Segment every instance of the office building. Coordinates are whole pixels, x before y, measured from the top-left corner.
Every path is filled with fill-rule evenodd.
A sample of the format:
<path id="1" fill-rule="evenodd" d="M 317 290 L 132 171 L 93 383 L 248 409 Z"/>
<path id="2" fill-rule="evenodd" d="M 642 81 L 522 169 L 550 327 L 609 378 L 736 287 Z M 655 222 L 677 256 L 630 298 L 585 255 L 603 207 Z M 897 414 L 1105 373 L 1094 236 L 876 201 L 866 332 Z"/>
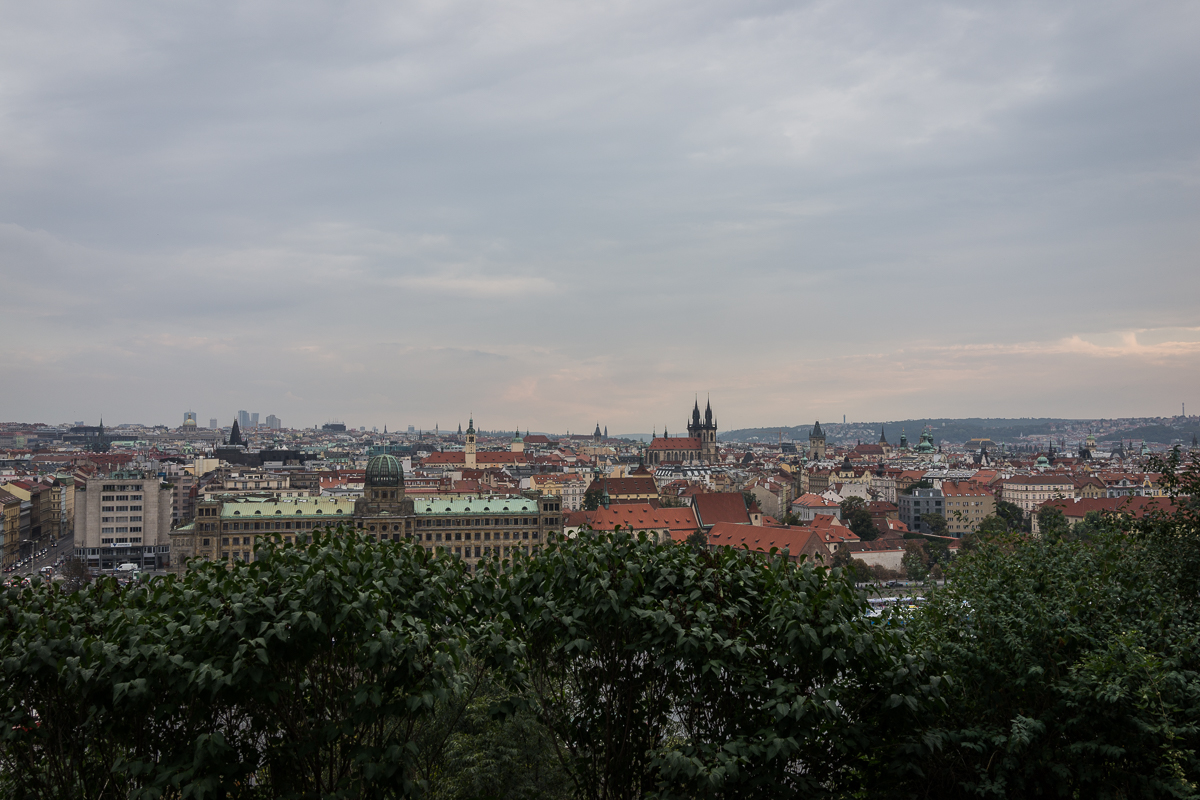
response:
<path id="1" fill-rule="evenodd" d="M 267 428 L 273 430 L 279 430 L 281 427 L 281 423 L 278 417 L 272 414 L 267 416 L 266 421 Z"/>
<path id="2" fill-rule="evenodd" d="M 113 569 L 124 563 L 133 563 L 146 570 L 165 569 L 170 566 L 170 535 L 173 504 L 173 490 L 156 477 L 137 471 L 116 471 L 105 477 L 89 478 L 82 489 L 75 494 L 75 555 L 93 569 Z"/>
<path id="3" fill-rule="evenodd" d="M 237 413 L 237 421 L 240 429 L 245 430 L 250 427 L 250 413 L 244 410 L 239 410 Z"/>

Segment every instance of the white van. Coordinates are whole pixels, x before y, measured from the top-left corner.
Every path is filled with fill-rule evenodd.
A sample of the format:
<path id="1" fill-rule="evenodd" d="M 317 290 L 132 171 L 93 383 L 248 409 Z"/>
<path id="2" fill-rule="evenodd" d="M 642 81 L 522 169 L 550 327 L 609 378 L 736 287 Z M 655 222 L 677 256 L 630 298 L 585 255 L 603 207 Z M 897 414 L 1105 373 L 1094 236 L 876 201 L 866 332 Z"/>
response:
<path id="1" fill-rule="evenodd" d="M 134 563 L 127 562 L 118 566 L 115 571 L 123 573 L 128 573 L 133 572 L 138 570 L 138 565 Z"/>

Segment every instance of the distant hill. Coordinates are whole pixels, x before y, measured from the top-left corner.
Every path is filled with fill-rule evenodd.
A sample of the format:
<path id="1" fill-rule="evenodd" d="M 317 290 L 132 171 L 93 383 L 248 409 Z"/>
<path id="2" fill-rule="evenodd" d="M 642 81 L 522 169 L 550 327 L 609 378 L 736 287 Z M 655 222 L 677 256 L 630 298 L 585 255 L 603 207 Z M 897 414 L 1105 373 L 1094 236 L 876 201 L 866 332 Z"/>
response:
<path id="1" fill-rule="evenodd" d="M 969 418 L 965 419 L 929 418 L 885 422 L 821 423 L 828 442 L 844 443 L 856 441 L 877 442 L 882 428 L 890 444 L 898 444 L 902 431 L 914 445 L 927 425 L 933 430 L 935 440 L 959 443 L 975 438 L 990 438 L 997 442 L 1015 441 L 1022 436 L 1044 436 L 1070 425 L 1077 425 L 1082 421 L 1056 418 L 1021 418 L 1009 419 Z M 798 426 L 775 428 L 754 428 L 728 431 L 719 435 L 721 441 L 748 441 L 778 442 L 781 431 L 785 441 L 807 441 L 812 424 Z"/>
<path id="2" fill-rule="evenodd" d="M 1163 425 L 1151 425 L 1131 428 L 1106 437 L 1104 439 L 1123 439 L 1144 440 L 1155 443 L 1168 444 L 1179 442 L 1190 444 L 1194 435 L 1200 437 L 1200 430 L 1194 426 L 1179 428 Z"/>

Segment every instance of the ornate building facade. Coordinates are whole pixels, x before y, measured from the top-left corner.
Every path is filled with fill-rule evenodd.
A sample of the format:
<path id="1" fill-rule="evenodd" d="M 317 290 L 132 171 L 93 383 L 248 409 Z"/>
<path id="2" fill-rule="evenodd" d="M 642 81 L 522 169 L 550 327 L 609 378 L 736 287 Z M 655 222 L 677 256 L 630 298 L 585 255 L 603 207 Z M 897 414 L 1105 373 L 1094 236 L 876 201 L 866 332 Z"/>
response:
<path id="1" fill-rule="evenodd" d="M 431 555 L 463 558 L 472 570 L 480 559 L 535 553 L 548 541 L 562 534 L 564 509 L 561 496 L 496 495 L 459 496 L 416 501 L 406 496 L 401 462 L 388 453 L 372 457 L 365 473 L 363 496 L 357 499 L 252 497 L 216 496 L 199 503 L 195 520 L 171 533 L 171 553 L 175 569 L 183 569 L 188 560 L 253 561 L 259 538 L 270 537 L 287 545 L 320 529 L 346 525 L 379 542 L 407 540 L 420 543 Z"/>

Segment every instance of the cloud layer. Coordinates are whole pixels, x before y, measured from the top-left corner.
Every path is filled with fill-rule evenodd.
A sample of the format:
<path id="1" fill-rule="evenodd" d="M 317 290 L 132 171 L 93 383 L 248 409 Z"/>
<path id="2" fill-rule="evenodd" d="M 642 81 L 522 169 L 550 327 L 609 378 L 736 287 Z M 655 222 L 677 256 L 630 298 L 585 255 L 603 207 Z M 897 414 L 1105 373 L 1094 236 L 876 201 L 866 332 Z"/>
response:
<path id="1" fill-rule="evenodd" d="M 712 392 L 723 428 L 830 418 L 1048 414 L 1070 416 L 1169 413 L 1200 393 L 1197 294 L 1200 284 L 1200 55 L 1191 40 L 1200 18 L 1195 4 L 739 3 L 308 3 L 24 4 L 0 10 L 0 272 L 8 302 L 0 319 L 3 418 L 54 421 L 95 418 L 177 423 L 186 407 L 227 422 L 242 407 L 304 425 L 339 417 L 354 425 L 454 424 L 472 410 L 490 427 L 647 429 L 680 419 L 695 392 Z"/>

